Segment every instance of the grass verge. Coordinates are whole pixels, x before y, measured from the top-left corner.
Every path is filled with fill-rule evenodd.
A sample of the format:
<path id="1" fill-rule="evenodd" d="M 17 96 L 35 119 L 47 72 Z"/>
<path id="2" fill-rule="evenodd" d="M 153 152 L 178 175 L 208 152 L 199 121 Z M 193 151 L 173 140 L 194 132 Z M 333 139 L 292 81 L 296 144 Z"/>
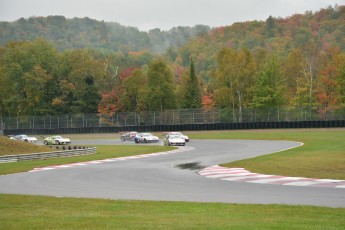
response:
<path id="1" fill-rule="evenodd" d="M 82 156 L 75 157 L 57 158 L 42 160 L 25 161 L 10 163 L 4 163 L 0 164 L 0 175 L 22 172 L 25 172 L 37 167 L 41 167 L 45 166 L 65 164 L 72 163 L 81 162 L 111 158 L 121 157 L 159 152 L 169 151 L 175 149 L 175 147 L 165 146 L 147 146 L 127 145 L 105 145 L 103 146 L 97 146 L 97 154 Z"/>
<path id="2" fill-rule="evenodd" d="M 6 155 L 10 155 L 23 154 L 30 153 L 47 152 L 54 151 L 53 149 L 46 146 L 41 146 L 17 140 L 11 140 L 7 137 L 3 136 L 0 136 L 0 156 Z"/>
<path id="3" fill-rule="evenodd" d="M 247 205 L 211 203 L 171 202 L 121 201 L 98 199 L 61 198 L 38 196 L 10 195 L 0 194 L 0 229 L 64 229 L 317 229 L 344 229 L 345 223 L 345 209 L 307 206 L 267 205 Z M 323 175 L 327 172 L 330 177 L 344 178 L 344 170 L 340 171 L 343 164 L 345 147 L 344 140 L 345 130 L 266 130 L 264 131 L 235 131 L 196 133 L 189 133 L 190 139 L 238 139 L 289 140 L 305 142 L 304 146 L 296 149 L 228 164 L 229 167 L 244 167 L 250 170 L 264 173 L 273 170 L 280 174 L 297 170 L 299 174 L 315 172 L 309 175 Z M 7 171 L 26 171 L 35 167 L 59 164 L 140 154 L 152 152 L 167 151 L 167 147 L 139 146 L 98 146 L 99 154 L 74 158 L 65 158 L 35 162 L 34 166 L 27 162 L 0 164 L 0 174 L 4 174 L 4 167 L 10 166 L 11 170 Z M 333 173 L 331 168 L 337 168 Z M 319 167 L 319 172 L 315 169 Z"/>
<path id="4" fill-rule="evenodd" d="M 198 133 L 188 134 L 193 139 L 241 139 L 264 140 L 286 140 L 304 142 L 304 146 L 285 151 L 248 159 L 222 164 L 222 166 L 229 167 L 243 167 L 250 171 L 258 173 L 289 176 L 296 176 L 314 178 L 337 179 L 345 179 L 345 129 L 300 129 L 288 130 L 261 130 L 239 131 L 228 131 L 218 132 Z"/>
<path id="5" fill-rule="evenodd" d="M 102 229 L 314 229 L 344 229 L 345 223 L 345 209 L 305 206 L 271 205 L 244 205 L 213 203 L 167 202 L 129 201 L 120 201 L 97 199 L 65 198 L 59 198 L 39 196 L 11 195 L 0 195 L 0 225 L 2 229 Z"/>

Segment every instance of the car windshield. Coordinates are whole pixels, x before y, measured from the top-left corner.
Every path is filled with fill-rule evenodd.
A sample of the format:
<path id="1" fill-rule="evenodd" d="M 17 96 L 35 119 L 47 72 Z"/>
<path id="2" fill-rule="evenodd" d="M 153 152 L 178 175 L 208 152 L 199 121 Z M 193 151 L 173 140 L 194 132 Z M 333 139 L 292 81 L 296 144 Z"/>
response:
<path id="1" fill-rule="evenodd" d="M 148 133 L 142 133 L 142 136 L 152 136 L 152 134 Z"/>
<path id="2" fill-rule="evenodd" d="M 178 135 L 182 135 L 182 133 L 180 132 L 173 132 L 169 134 Z"/>
<path id="3" fill-rule="evenodd" d="M 175 135 L 170 135 L 169 138 L 172 139 L 181 138 L 181 136 L 177 134 L 173 134 Z"/>

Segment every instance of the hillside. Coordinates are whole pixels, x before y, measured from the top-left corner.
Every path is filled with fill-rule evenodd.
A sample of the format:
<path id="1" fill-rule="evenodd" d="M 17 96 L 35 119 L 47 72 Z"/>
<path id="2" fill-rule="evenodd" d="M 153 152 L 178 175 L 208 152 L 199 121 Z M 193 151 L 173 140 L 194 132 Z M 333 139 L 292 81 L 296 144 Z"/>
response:
<path id="1" fill-rule="evenodd" d="M 332 112 L 342 113 L 345 106 L 345 6 L 335 6 L 315 12 L 308 12 L 285 18 L 276 18 L 270 17 L 263 21 L 238 22 L 231 25 L 210 30 L 208 26 L 178 27 L 168 31 L 152 30 L 146 33 L 132 27 L 124 27 L 116 23 L 106 23 L 87 18 L 81 19 L 69 19 L 59 16 L 40 18 L 21 19 L 12 23 L 0 23 L 0 39 L 3 45 L 0 49 L 0 81 L 5 87 L 0 87 L 0 115 L 11 117 L 27 115 L 46 116 L 66 114 L 77 114 L 98 113 L 111 116 L 118 112 L 158 111 L 175 109 L 206 108 L 225 108 L 224 116 L 241 121 L 244 109 L 272 109 L 280 107 L 286 109 L 308 108 L 308 119 L 312 119 L 312 112 L 322 119 L 332 119 Z M 46 122 L 45 117 L 41 125 L 45 126 Z M 29 118 L 22 119 L 27 123 Z"/>
<path id="2" fill-rule="evenodd" d="M 341 51 L 345 51 L 345 6 L 337 6 L 333 8 L 331 7 L 315 12 L 307 12 L 304 14 L 296 14 L 286 18 L 278 18 L 270 17 L 265 21 L 254 21 L 240 22 L 227 26 L 213 29 L 209 33 L 192 39 L 181 48 L 179 54 L 179 58 L 184 66 L 188 66 L 188 58 L 191 54 L 196 60 L 197 64 L 197 70 L 202 72 L 213 68 L 216 64 L 216 56 L 222 48 L 242 49 L 244 48 L 254 52 L 263 50 L 274 53 L 280 57 L 287 57 L 288 53 L 295 49 L 302 49 L 311 44 L 315 44 L 321 52 L 332 47 L 337 47 Z"/>
<path id="3" fill-rule="evenodd" d="M 99 21 L 88 18 L 78 18 L 68 19 L 62 16 L 49 16 L 47 17 L 31 17 L 27 19 L 22 18 L 13 22 L 0 22 L 0 45 L 3 45 L 10 41 L 31 40 L 41 38 L 53 43 L 57 49 L 61 51 L 67 49 L 88 48 L 90 47 L 102 49 L 108 49 L 112 51 L 121 51 L 125 52 L 132 51 L 149 50 L 153 52 L 162 53 L 169 47 L 178 47 L 184 44 L 190 39 L 211 30 L 208 26 L 200 25 L 193 27 L 175 27 L 168 31 L 162 31 L 159 29 L 154 29 L 147 32 L 143 32 L 134 27 L 128 27 L 112 22 Z"/>
<path id="4" fill-rule="evenodd" d="M 30 143 L 19 141 L 11 140 L 7 137 L 3 136 L 0 136 L 0 155 L 9 155 L 22 154 L 33 153 L 44 152 L 48 152 L 52 151 L 52 149 L 45 146 L 41 146 Z"/>

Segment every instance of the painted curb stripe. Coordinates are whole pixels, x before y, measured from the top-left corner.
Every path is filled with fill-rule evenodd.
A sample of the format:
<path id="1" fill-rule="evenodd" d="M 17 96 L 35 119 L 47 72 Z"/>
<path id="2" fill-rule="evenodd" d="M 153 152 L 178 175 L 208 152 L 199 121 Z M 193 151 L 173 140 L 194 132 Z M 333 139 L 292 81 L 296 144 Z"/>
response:
<path id="1" fill-rule="evenodd" d="M 216 165 L 214 166 L 208 167 L 198 172 L 199 175 L 204 176 L 208 178 L 215 179 L 238 182 L 244 182 L 262 184 L 282 185 L 293 186 L 307 186 L 314 187 L 337 188 L 345 188 L 345 180 L 323 179 L 312 178 L 294 177 L 289 177 L 274 175 L 270 175 L 254 173 L 244 169 L 245 168 L 227 168 Z"/>
<path id="2" fill-rule="evenodd" d="M 160 152 L 156 153 L 144 154 L 140 155 L 123 157 L 106 159 L 102 160 L 95 160 L 87 162 L 82 162 L 67 164 L 61 165 L 51 166 L 36 168 L 27 172 L 35 172 L 51 170 L 56 169 L 68 168 L 96 164 L 106 163 L 118 161 L 122 161 L 134 159 L 138 159 L 148 157 L 158 156 L 176 153 L 179 153 L 194 150 L 195 148 L 193 147 L 185 146 L 183 147 L 178 147 L 178 149 L 169 151 L 167 152 Z"/>

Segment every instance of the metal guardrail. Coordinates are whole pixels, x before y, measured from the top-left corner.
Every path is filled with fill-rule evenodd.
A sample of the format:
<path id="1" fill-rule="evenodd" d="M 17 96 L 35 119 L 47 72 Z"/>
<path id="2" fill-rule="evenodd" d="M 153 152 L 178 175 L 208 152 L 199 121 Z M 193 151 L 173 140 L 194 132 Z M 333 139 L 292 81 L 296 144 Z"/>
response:
<path id="1" fill-rule="evenodd" d="M 10 155 L 0 156 L 0 163 L 8 163 L 22 161 L 34 160 L 43 159 L 55 158 L 62 157 L 66 157 L 77 156 L 93 154 L 97 152 L 97 148 L 95 147 L 87 147 L 89 148 L 77 149 L 65 150 L 61 151 L 47 152 L 38 153 L 26 154 Z"/>

